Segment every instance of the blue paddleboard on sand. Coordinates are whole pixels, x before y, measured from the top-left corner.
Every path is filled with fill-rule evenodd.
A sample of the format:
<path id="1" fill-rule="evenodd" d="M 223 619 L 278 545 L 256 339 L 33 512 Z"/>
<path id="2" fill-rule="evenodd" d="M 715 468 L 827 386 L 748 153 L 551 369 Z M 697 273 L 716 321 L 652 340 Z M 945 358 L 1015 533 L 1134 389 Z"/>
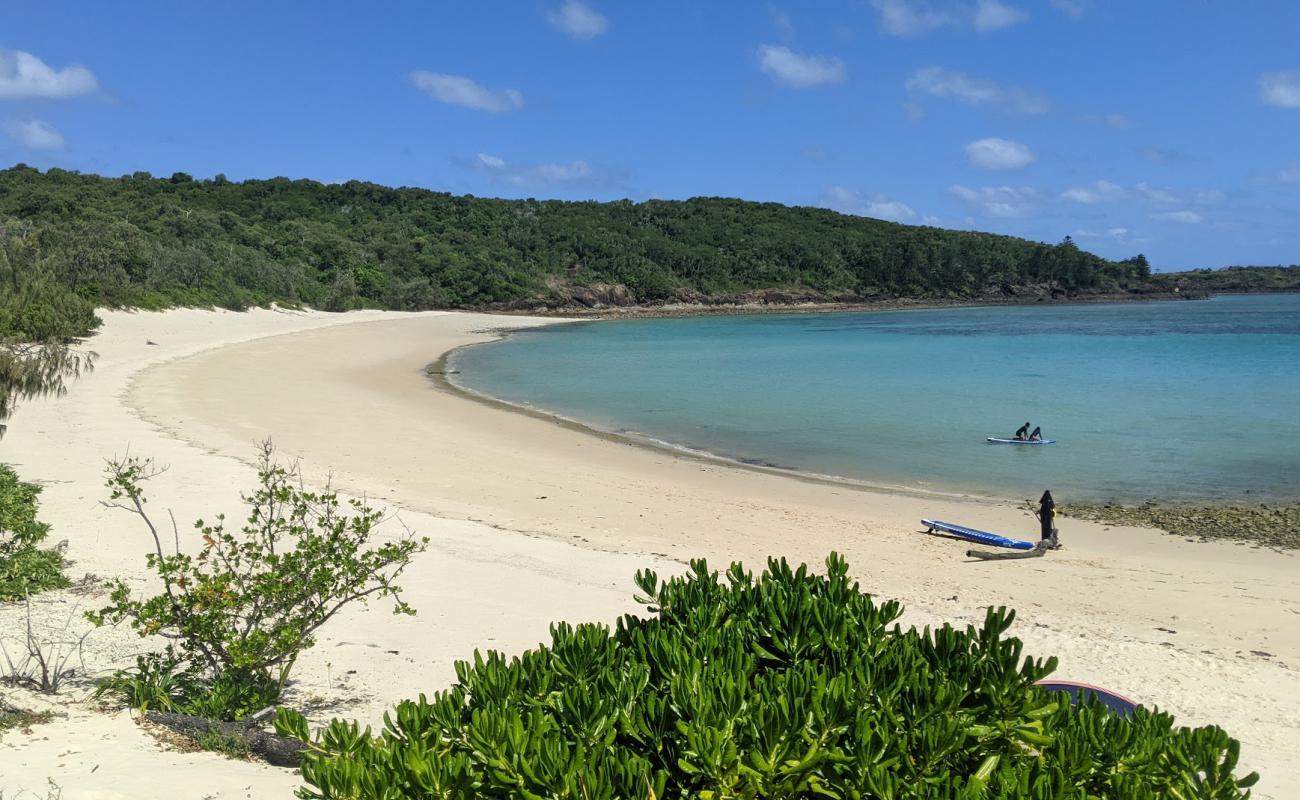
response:
<path id="1" fill-rule="evenodd" d="M 1111 711 L 1125 717 L 1130 716 L 1139 704 L 1128 698 L 1106 689 L 1088 684 L 1071 681 L 1057 680 L 1042 680 L 1034 684 L 1049 691 L 1057 691 L 1066 692 L 1070 697 L 1072 706 L 1076 704 L 1082 699 L 1091 696 L 1095 697 Z"/>
<path id="2" fill-rule="evenodd" d="M 930 532 L 938 531 L 986 545 L 1005 547 L 1020 550 L 1032 550 L 1035 546 L 1029 542 L 1012 539 L 1003 536 L 958 525 L 934 520 L 922 519 L 921 523 L 928 528 Z"/>
<path id="3" fill-rule="evenodd" d="M 1055 444 L 1056 440 L 1019 440 L 1011 438 L 987 437 L 988 443 L 997 444 L 1022 445 L 1042 445 Z"/>

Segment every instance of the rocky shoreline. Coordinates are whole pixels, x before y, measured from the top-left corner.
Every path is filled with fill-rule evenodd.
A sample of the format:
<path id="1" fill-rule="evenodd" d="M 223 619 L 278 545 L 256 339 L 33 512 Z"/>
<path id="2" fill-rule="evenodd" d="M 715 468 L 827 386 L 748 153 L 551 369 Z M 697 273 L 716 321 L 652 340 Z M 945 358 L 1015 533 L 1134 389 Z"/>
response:
<path id="1" fill-rule="evenodd" d="M 479 307 L 472 310 L 501 313 L 592 318 L 641 317 L 645 318 L 772 313 L 816 313 L 962 307 L 1001 305 L 1075 304 L 1207 299 L 1210 295 L 1203 292 L 1119 292 L 1072 295 L 1051 284 L 1000 288 L 976 296 L 941 298 L 830 296 L 817 293 L 779 290 L 759 290 L 730 294 L 707 295 L 684 290 L 666 302 L 642 303 L 622 284 L 596 284 L 588 287 L 563 287 L 550 299 L 537 298 Z"/>
<path id="2" fill-rule="evenodd" d="M 1196 541 L 1223 540 L 1282 551 L 1300 549 L 1300 503 L 1282 504 L 1203 506 L 1158 505 L 1152 501 L 1137 506 L 1105 505 L 1072 505 L 1059 509 L 1063 516 L 1119 525 L 1155 528 Z"/>

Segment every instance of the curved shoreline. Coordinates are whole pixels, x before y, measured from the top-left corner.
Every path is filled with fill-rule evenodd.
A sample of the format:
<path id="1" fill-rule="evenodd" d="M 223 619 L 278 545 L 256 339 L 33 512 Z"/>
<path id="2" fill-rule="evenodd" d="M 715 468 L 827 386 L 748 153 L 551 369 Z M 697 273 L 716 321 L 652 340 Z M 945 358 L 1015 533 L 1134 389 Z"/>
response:
<path id="1" fill-rule="evenodd" d="M 459 355 L 473 348 L 504 343 L 517 334 L 544 329 L 553 330 L 611 320 L 670 318 L 680 315 L 615 315 L 582 319 L 562 318 L 552 324 L 497 328 L 480 331 L 494 338 L 464 344 L 443 352 L 425 366 L 424 371 L 433 384 L 441 390 L 496 410 L 527 416 L 602 440 L 625 444 L 677 457 L 820 484 L 870 492 L 991 504 L 1021 504 L 1027 500 L 994 491 L 984 492 L 953 487 L 929 488 L 906 482 L 890 483 L 747 460 L 741 456 L 715 452 L 705 448 L 671 442 L 633 431 L 614 431 L 567 416 L 559 412 L 511 400 L 471 388 L 453 379 L 451 375 L 460 373 L 455 364 Z M 1268 497 L 1263 500 L 1249 495 L 1180 498 L 1156 502 L 1148 496 L 1111 497 L 1085 494 L 1085 498 L 1070 505 L 1093 510 L 1081 518 L 1122 523 L 1122 517 L 1113 515 L 1108 519 L 1094 510 L 1109 508 L 1156 508 L 1179 512 L 1198 509 L 1230 510 L 1245 505 L 1262 508 L 1289 510 L 1300 502 L 1300 497 Z M 926 306 L 895 308 L 829 308 L 809 309 L 804 313 L 929 310 L 980 306 Z M 1223 539 L 1241 541 L 1243 537 L 1234 534 Z M 799 313 L 786 310 L 756 313 Z M 1176 298 L 1159 298 L 1155 302 Z"/>
<path id="2" fill-rule="evenodd" d="M 751 463 L 739 458 L 639 435 L 605 430 L 555 412 L 515 402 L 481 392 L 459 384 L 450 378 L 456 355 L 471 348 L 497 344 L 518 333 L 539 328 L 503 329 L 493 333 L 498 337 L 488 341 L 465 344 L 444 352 L 424 370 L 435 386 L 454 395 L 496 410 L 512 413 L 551 423 L 583 435 L 606 441 L 630 445 L 665 455 L 811 483 L 867 492 L 906 495 L 921 498 L 934 498 L 975 503 L 1003 504 L 1020 502 L 1016 498 L 931 489 L 903 484 L 876 483 L 844 476 L 819 473 L 771 464 Z"/>

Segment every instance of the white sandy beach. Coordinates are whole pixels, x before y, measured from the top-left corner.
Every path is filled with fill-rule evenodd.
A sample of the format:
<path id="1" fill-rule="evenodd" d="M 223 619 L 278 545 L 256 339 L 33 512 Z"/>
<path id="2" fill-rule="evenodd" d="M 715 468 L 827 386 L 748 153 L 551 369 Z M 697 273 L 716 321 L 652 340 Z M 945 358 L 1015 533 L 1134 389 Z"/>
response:
<path id="1" fill-rule="evenodd" d="M 1191 543 L 1163 533 L 1060 519 L 1064 550 L 1032 561 L 970 562 L 964 544 L 918 533 L 919 517 L 936 517 L 1034 538 L 1037 522 L 1014 502 L 884 491 L 810 481 L 656 451 L 474 401 L 434 385 L 423 368 L 453 347 L 491 339 L 493 329 L 538 324 L 542 320 L 474 314 L 219 312 L 185 310 L 156 314 L 104 313 L 104 330 L 92 340 L 100 365 L 65 397 L 21 406 L 0 449 L 24 479 L 45 484 L 41 515 L 68 544 L 73 575 L 123 576 L 144 587 L 146 535 L 126 513 L 100 508 L 103 460 L 128 450 L 171 467 L 148 488 L 155 509 L 171 508 L 182 524 L 218 511 L 237 512 L 238 491 L 251 486 L 254 441 L 271 435 L 283 454 L 301 457 L 307 477 L 399 511 L 402 521 L 433 541 L 401 581 L 419 616 L 395 618 L 383 604 L 342 614 L 300 661 L 292 701 L 309 707 L 317 721 L 337 714 L 376 723 L 392 702 L 443 687 L 453 678 L 452 663 L 480 647 L 516 651 L 540 641 L 552 620 L 608 620 L 634 609 L 632 575 L 638 569 L 678 570 L 687 558 L 705 556 L 718 567 L 737 558 L 758 569 L 768 554 L 819 563 L 831 549 L 843 553 L 866 590 L 905 602 L 910 624 L 974 623 L 989 604 L 1018 609 L 1017 633 L 1031 654 L 1059 656 L 1058 677 L 1099 684 L 1173 713 L 1185 725 L 1219 724 L 1243 742 L 1243 767 L 1264 774 L 1255 796 L 1280 800 L 1300 794 L 1300 558 L 1226 543 Z M 298 779 L 291 772 L 202 753 L 167 751 L 123 713 L 106 714 L 61 702 L 69 717 L 0 738 L 0 793 L 8 800 L 21 790 L 43 793 L 49 778 L 63 787 L 63 798 L 289 797 Z M 96 631 L 87 642 L 86 665 L 91 672 L 129 664 L 142 645 L 125 631 Z M 46 618 L 103 600 L 60 592 Z M 18 630 L 19 609 L 0 609 L 0 635 Z"/>

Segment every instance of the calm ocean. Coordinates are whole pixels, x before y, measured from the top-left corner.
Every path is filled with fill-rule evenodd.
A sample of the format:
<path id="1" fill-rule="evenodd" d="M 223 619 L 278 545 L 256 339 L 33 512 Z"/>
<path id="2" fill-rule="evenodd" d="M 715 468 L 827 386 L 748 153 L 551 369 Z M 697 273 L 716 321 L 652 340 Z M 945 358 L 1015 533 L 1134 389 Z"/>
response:
<path id="1" fill-rule="evenodd" d="M 857 313 L 704 317 L 597 322 L 524 331 L 503 342 L 469 348 L 455 355 L 458 382 L 470 389 L 572 418 L 598 428 L 647 437 L 740 460 L 884 483 L 1027 499 L 1050 487 L 1060 500 L 1300 500 L 1300 295 L 1226 296 L 1204 301 L 1037 307 L 998 307 Z M 1027 419 L 1059 444 L 1039 447 L 988 445 L 985 436 L 1010 436 Z"/>

